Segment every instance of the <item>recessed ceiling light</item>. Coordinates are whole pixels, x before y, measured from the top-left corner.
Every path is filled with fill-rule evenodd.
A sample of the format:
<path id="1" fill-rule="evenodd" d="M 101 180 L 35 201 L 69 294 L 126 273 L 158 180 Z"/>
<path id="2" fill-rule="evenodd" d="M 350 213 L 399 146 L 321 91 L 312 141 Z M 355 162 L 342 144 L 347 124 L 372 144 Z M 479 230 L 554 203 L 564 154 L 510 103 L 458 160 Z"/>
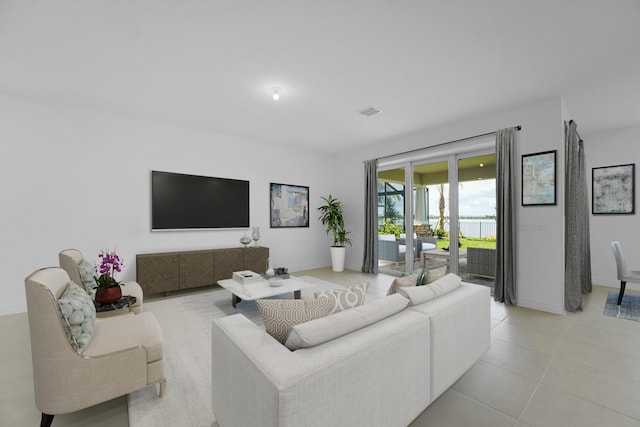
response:
<path id="1" fill-rule="evenodd" d="M 482 163 L 479 164 L 480 167 L 484 167 L 484 164 Z"/>
<path id="2" fill-rule="evenodd" d="M 272 95 L 273 100 L 278 101 L 280 98 L 280 93 L 281 89 L 278 87 L 273 87 L 272 90 L 273 94 Z"/>

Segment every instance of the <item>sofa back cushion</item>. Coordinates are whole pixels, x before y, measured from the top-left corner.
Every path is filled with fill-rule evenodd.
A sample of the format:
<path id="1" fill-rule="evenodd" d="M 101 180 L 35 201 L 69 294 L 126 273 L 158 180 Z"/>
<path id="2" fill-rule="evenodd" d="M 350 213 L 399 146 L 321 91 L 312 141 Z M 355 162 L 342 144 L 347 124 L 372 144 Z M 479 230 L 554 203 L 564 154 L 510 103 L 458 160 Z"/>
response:
<path id="1" fill-rule="evenodd" d="M 325 316 L 329 313 L 330 306 L 330 302 L 328 298 L 320 298 L 318 299 L 297 299 L 293 300 L 271 299 L 267 299 L 257 300 L 257 306 L 262 316 L 264 325 L 267 333 L 284 345 L 291 330 L 295 325 Z"/>
<path id="2" fill-rule="evenodd" d="M 353 285 L 348 288 L 336 289 L 317 291 L 314 294 L 316 298 L 328 298 L 330 302 L 330 307 L 329 314 L 341 311 L 361 305 L 364 303 L 365 298 L 369 283 L 360 283 L 362 284 Z"/>
<path id="3" fill-rule="evenodd" d="M 313 347 L 375 323 L 393 315 L 405 309 L 409 302 L 405 297 L 395 294 L 370 303 L 339 312 L 304 323 L 299 324 L 293 327 L 285 344 L 290 350 Z"/>
<path id="4" fill-rule="evenodd" d="M 418 287 L 403 287 L 398 289 L 398 293 L 409 299 L 411 305 L 417 305 L 434 299 L 447 293 L 452 291 L 461 286 L 462 280 L 460 277 L 452 273 L 451 273 L 427 285 Z"/>

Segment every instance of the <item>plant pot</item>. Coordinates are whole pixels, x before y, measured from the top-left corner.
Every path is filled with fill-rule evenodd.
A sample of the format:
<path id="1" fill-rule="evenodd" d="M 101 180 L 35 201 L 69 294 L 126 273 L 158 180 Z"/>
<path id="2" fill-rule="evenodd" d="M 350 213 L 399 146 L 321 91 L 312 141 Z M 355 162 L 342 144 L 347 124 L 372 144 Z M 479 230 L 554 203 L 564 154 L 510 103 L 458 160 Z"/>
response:
<path id="1" fill-rule="evenodd" d="M 332 268 L 334 272 L 341 272 L 344 270 L 344 266 L 346 251 L 346 247 L 331 247 Z"/>
<path id="2" fill-rule="evenodd" d="M 96 290 L 95 299 L 96 302 L 102 304 L 109 304 L 117 301 L 122 298 L 121 287 L 116 285 L 115 287 L 105 288 L 99 288 Z"/>

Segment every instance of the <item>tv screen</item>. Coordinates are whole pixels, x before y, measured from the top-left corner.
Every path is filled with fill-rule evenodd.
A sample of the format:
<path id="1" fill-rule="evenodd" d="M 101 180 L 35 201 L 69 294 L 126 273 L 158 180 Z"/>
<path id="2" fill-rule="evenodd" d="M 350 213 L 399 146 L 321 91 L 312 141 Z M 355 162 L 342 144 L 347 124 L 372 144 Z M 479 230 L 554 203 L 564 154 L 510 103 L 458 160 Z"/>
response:
<path id="1" fill-rule="evenodd" d="M 183 229 L 249 228 L 249 181 L 211 177 L 156 171 L 152 171 L 152 230 Z"/>

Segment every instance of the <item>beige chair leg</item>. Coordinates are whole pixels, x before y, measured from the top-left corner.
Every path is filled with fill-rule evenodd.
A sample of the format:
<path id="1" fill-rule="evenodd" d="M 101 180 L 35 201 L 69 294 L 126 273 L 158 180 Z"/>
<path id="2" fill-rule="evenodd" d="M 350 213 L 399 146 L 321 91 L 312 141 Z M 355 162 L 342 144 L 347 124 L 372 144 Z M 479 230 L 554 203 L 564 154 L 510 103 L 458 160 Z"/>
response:
<path id="1" fill-rule="evenodd" d="M 165 394 L 167 386 L 167 382 L 166 380 L 162 380 L 159 384 L 159 397 L 163 397 Z"/>

